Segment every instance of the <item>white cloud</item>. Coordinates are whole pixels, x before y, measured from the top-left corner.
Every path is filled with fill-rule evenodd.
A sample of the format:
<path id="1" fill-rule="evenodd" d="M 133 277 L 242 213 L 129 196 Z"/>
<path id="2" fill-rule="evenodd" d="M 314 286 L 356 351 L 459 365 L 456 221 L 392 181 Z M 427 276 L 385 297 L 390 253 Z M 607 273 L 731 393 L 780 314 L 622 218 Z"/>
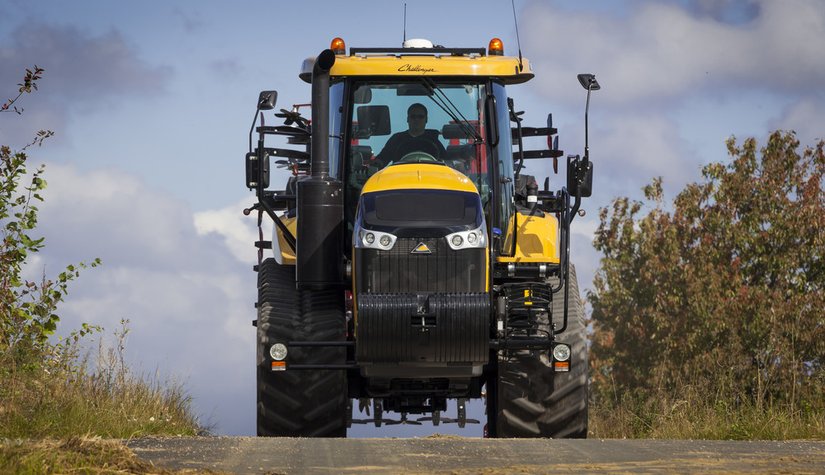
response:
<path id="1" fill-rule="evenodd" d="M 782 2 L 762 0 L 755 18 L 743 24 L 726 23 L 709 16 L 693 15 L 691 11 L 677 4 L 647 2 L 633 5 L 626 15 L 612 15 L 602 12 L 580 12 L 560 11 L 550 2 L 533 2 L 522 12 L 527 50 L 531 51 L 543 89 L 547 95 L 571 81 L 571 72 L 595 72 L 611 92 L 604 100 L 618 104 L 654 104 L 661 99 L 681 98 L 686 94 L 732 91 L 743 88 L 774 88 L 793 92 L 801 89 L 822 88 L 825 83 L 825 63 L 822 59 L 821 45 L 825 32 L 825 10 L 818 0 L 797 0 Z"/>
<path id="2" fill-rule="evenodd" d="M 629 113 L 619 116 L 612 114 L 592 131 L 593 140 L 591 147 L 598 151 L 598 159 L 595 171 L 603 185 L 602 189 L 614 194 L 622 192 L 625 194 L 639 190 L 627 190 L 628 186 L 648 182 L 652 177 L 663 176 L 670 183 L 684 185 L 686 178 L 695 176 L 696 172 L 691 166 L 693 165 L 684 152 L 689 146 L 679 135 L 678 127 L 672 122 L 653 114 L 638 114 Z M 613 126 L 608 128 L 601 124 Z"/>
<path id="3" fill-rule="evenodd" d="M 242 262 L 248 262 L 256 255 L 252 243 L 258 240 L 258 232 L 256 226 L 256 212 L 248 216 L 244 216 L 241 211 L 250 205 L 250 198 L 244 198 L 239 201 L 222 209 L 199 212 L 195 214 L 195 226 L 199 235 L 203 236 L 212 233 L 221 236 L 225 244 L 235 257 Z M 264 222 L 264 240 L 272 239 L 270 222 L 267 218 Z"/>
<path id="4" fill-rule="evenodd" d="M 201 415 L 212 415 L 219 431 L 227 433 L 249 433 L 254 413 L 254 332 L 253 326 L 256 278 L 251 269 L 254 252 L 243 262 L 234 256 L 224 239 L 198 233 L 193 212 L 182 202 L 165 193 L 150 189 L 133 177 L 122 172 L 107 170 L 80 171 L 70 166 L 49 165 L 46 174 L 49 185 L 40 216 L 40 231 L 46 238 L 46 247 L 32 264 L 47 265 L 46 274 L 53 275 L 68 263 L 102 257 L 104 266 L 84 271 L 79 280 L 71 286 L 69 296 L 59 313 L 63 316 L 62 329 L 67 332 L 84 322 L 100 324 L 110 331 L 116 329 L 121 319 L 129 319 L 131 331 L 127 352 L 128 360 L 147 371 L 159 370 L 183 380 L 196 399 L 195 406 Z M 204 211 L 203 216 L 223 215 Z"/>
<path id="5" fill-rule="evenodd" d="M 825 95 L 820 94 L 807 96 L 793 103 L 783 111 L 783 115 L 772 123 L 773 128 L 777 129 L 790 130 L 796 131 L 802 146 L 814 146 L 816 141 L 825 140 Z"/>

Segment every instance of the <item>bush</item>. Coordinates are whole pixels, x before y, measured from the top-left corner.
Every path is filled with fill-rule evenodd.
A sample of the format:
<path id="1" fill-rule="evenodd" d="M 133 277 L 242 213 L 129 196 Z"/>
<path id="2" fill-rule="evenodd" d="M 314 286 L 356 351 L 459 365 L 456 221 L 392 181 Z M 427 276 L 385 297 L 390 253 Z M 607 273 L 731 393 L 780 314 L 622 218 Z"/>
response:
<path id="1" fill-rule="evenodd" d="M 123 359 L 125 337 L 128 331 L 125 320 L 117 335 L 117 347 L 106 347 L 101 340 L 96 369 L 92 370 L 86 357 L 81 354 L 81 343 L 100 331 L 99 327 L 84 324 L 64 338 L 54 338 L 60 318 L 56 308 L 66 297 L 70 283 L 80 276 L 81 269 L 99 266 L 101 260 L 95 259 L 89 264 L 70 265 L 53 280 L 44 276 L 36 282 L 24 278 L 24 271 L 31 256 L 44 248 L 44 239 L 32 237 L 38 223 L 38 204 L 43 201 L 42 192 L 47 184 L 43 177 L 44 167 L 39 167 L 32 173 L 27 172 L 28 148 L 40 145 L 54 133 L 44 130 L 37 133 L 32 141 L 16 152 L 6 145 L 0 146 L 0 274 L 0 438 L 71 436 L 89 434 L 110 437 L 127 437 L 150 434 L 193 434 L 200 430 L 190 408 L 190 399 L 179 384 L 164 383 L 131 374 Z M 36 67 L 27 70 L 23 82 L 19 83 L 18 95 L 1 106 L 0 112 L 24 112 L 16 104 L 22 96 L 35 90 L 44 69 Z"/>
<path id="2" fill-rule="evenodd" d="M 644 188 L 645 202 L 617 198 L 610 209 L 602 209 L 594 246 L 603 254 L 589 298 L 594 326 L 592 357 L 595 403 L 609 409 L 629 404 L 634 414 L 651 413 L 650 407 L 687 401 L 713 414 L 719 406 L 730 412 L 777 413 L 804 419 L 825 414 L 825 269 L 825 155 L 822 142 L 801 151 L 793 133 L 774 132 L 760 151 L 752 138 L 739 145 L 732 138 L 728 143 L 730 164 L 714 163 L 703 168 L 703 182 L 689 184 L 666 208 L 660 178 Z M 649 422 L 639 422 L 651 430 Z"/>

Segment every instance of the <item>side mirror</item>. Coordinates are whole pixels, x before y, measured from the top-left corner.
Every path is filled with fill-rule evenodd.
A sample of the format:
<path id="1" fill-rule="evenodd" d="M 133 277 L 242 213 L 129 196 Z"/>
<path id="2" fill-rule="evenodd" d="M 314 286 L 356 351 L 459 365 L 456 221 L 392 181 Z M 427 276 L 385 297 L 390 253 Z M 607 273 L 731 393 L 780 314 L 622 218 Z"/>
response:
<path id="1" fill-rule="evenodd" d="M 567 171 L 567 186 L 569 193 L 573 196 L 590 197 L 592 193 L 593 165 L 592 161 L 585 161 L 577 155 L 575 156 L 568 156 Z"/>
<path id="2" fill-rule="evenodd" d="M 277 91 L 272 90 L 270 91 L 261 91 L 259 95 L 257 110 L 269 110 L 274 109 L 277 99 Z"/>
<path id="3" fill-rule="evenodd" d="M 488 141 L 493 148 L 499 144 L 499 133 L 496 112 L 496 97 L 491 95 L 487 97 L 485 104 L 485 131 Z"/>
<path id="4" fill-rule="evenodd" d="M 263 160 L 259 161 L 258 153 L 251 152 L 253 153 L 247 153 L 245 157 L 246 167 L 246 184 L 247 188 L 252 189 L 258 188 L 259 184 L 259 176 L 262 182 L 261 184 L 264 189 L 269 187 L 270 176 L 269 163 L 269 158 L 267 154 L 263 153 Z"/>
<path id="5" fill-rule="evenodd" d="M 589 91 L 595 91 L 600 90 L 600 86 L 596 79 L 594 74 L 586 73 L 576 75 L 579 81 L 583 88 Z"/>
<path id="6" fill-rule="evenodd" d="M 357 107 L 356 111 L 358 122 L 359 138 L 368 138 L 372 136 L 378 136 L 389 135 L 391 131 L 389 106 L 385 105 L 367 105 Z"/>
<path id="7" fill-rule="evenodd" d="M 355 104 L 369 104 L 372 100 L 372 90 L 370 86 L 363 85 L 354 91 L 353 99 Z"/>

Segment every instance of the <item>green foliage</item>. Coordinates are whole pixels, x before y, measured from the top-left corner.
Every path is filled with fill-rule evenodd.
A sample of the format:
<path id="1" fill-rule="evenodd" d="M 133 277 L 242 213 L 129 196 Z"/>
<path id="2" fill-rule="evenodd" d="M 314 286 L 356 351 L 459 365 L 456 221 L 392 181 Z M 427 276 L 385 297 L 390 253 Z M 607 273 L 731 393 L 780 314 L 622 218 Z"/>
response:
<path id="1" fill-rule="evenodd" d="M 645 201 L 634 201 L 624 197 L 614 200 L 611 209 L 602 209 L 594 245 L 603 255 L 589 299 L 593 309 L 594 336 L 591 356 L 596 401 L 616 407 L 626 400 L 645 401 L 660 399 L 678 400 L 685 387 L 695 388 L 705 402 L 761 411 L 778 407 L 791 413 L 825 413 L 825 196 L 825 157 L 823 141 L 801 151 L 794 133 L 775 132 L 761 151 L 753 138 L 738 144 L 733 138 L 727 143 L 731 163 L 712 163 L 702 170 L 703 181 L 687 185 L 667 207 L 660 178 L 644 188 Z"/>
<path id="2" fill-rule="evenodd" d="M 7 112 L 12 111 L 18 114 L 22 114 L 23 110 L 14 105 L 22 96 L 23 94 L 27 94 L 37 90 L 37 82 L 42 76 L 44 69 L 35 65 L 33 69 L 27 69 L 22 82 L 18 84 L 18 96 L 9 99 L 0 106 L 0 112 Z"/>
<path id="3" fill-rule="evenodd" d="M 0 280 L 0 438 L 71 436 L 81 434 L 92 434 L 116 437 L 157 434 L 195 434 L 200 429 L 191 412 L 190 399 L 179 384 L 164 384 L 131 374 L 124 360 L 124 341 L 128 329 L 126 320 L 118 333 L 116 350 L 100 348 L 95 371 L 90 370 L 87 360 L 81 357 L 81 343 L 91 335 L 101 331 L 100 327 L 85 323 L 64 338 L 54 336 L 60 320 L 56 308 L 66 297 L 71 283 L 80 276 L 81 270 L 100 265 L 100 259 L 68 266 L 54 278 L 43 276 L 36 281 L 27 279 L 32 257 L 44 247 L 44 239 L 35 235 L 38 219 L 38 204 L 43 202 L 42 192 L 47 187 L 42 166 L 30 173 L 27 169 L 27 149 L 41 144 L 54 134 L 50 131 L 39 131 L 33 140 L 19 150 L 13 151 L 10 146 L 0 146 Z M 25 94 L 34 91 L 44 69 L 34 66 L 19 85 L 19 95 L 4 104 L 0 111 L 23 112 L 14 104 Z"/>
<path id="4" fill-rule="evenodd" d="M 32 145 L 39 145 L 54 133 L 50 131 L 39 131 L 33 141 L 18 151 L 14 151 L 7 145 L 0 146 L 0 243 L 0 361 L 3 373 L 31 369 L 40 365 L 51 348 L 49 337 L 55 333 L 59 319 L 55 309 L 66 296 L 70 282 L 77 278 L 86 264 L 70 265 L 53 280 L 44 277 L 38 282 L 28 280 L 22 275 L 31 256 L 41 250 L 44 244 L 44 238 L 32 236 L 38 223 L 38 203 L 43 201 L 42 193 L 48 182 L 43 178 L 44 166 L 39 167 L 31 174 L 27 173 L 26 163 L 28 158 L 26 151 Z M 43 69 L 35 66 L 34 71 L 28 70 L 19 90 L 19 95 L 5 104 L 2 110 L 6 110 L 24 94 L 37 89 L 36 81 L 41 77 Z M 94 267 L 101 263 L 96 258 L 89 266 Z"/>

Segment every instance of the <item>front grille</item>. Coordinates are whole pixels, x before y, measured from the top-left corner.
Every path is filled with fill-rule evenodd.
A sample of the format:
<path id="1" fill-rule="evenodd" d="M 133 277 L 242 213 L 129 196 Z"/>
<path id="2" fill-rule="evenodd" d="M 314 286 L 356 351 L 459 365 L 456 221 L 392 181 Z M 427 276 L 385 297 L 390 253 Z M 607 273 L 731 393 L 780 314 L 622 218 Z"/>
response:
<path id="1" fill-rule="evenodd" d="M 392 250 L 386 251 L 360 248 L 356 249 L 355 267 L 356 288 L 359 293 L 454 293 L 481 292 L 486 291 L 485 249 L 466 249 L 455 251 L 451 249 L 444 238 L 398 238 Z M 421 242 L 430 249 L 431 254 L 411 253 Z"/>
<path id="2" fill-rule="evenodd" d="M 460 293 L 422 295 L 408 294 L 380 294 L 358 293 L 357 298 L 358 307 L 356 359 L 362 363 L 451 363 L 478 364 L 487 360 L 489 348 L 490 295 L 486 293 Z"/>

